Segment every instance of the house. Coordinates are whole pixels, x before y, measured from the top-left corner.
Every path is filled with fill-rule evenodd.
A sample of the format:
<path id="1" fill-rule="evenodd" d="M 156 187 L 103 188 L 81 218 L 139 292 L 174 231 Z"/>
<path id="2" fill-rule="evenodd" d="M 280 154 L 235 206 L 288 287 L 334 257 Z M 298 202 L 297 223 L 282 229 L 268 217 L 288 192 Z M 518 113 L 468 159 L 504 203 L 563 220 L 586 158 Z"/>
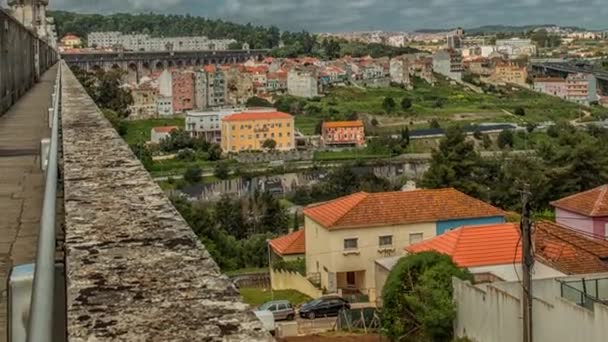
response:
<path id="1" fill-rule="evenodd" d="M 305 258 L 305 237 L 304 230 L 302 229 L 274 239 L 269 241 L 269 245 L 273 254 L 274 258 L 286 261 L 291 261 Z"/>
<path id="2" fill-rule="evenodd" d="M 436 236 L 463 225 L 503 223 L 505 213 L 501 210 L 453 189 L 439 189 L 437 190 L 418 190 L 402 192 L 368 193 L 362 192 L 327 202 L 312 205 L 304 208 L 306 243 L 306 268 L 308 278 L 320 279 L 321 286 L 330 292 L 355 291 L 368 294 L 372 302 L 375 298 L 376 291 L 375 276 L 375 260 L 383 257 L 396 256 L 404 253 L 402 247 Z"/>
<path id="3" fill-rule="evenodd" d="M 318 75 L 316 70 L 312 68 L 303 68 L 297 67 L 292 69 L 288 72 L 287 85 L 289 95 L 298 97 L 311 98 L 319 96 Z"/>
<path id="4" fill-rule="evenodd" d="M 69 49 L 78 48 L 82 46 L 82 42 L 81 38 L 77 36 L 72 34 L 69 34 L 60 39 L 60 48 L 65 48 Z"/>
<path id="5" fill-rule="evenodd" d="M 605 323 L 608 311 L 608 241 L 595 239 L 569 228 L 552 222 L 544 221 L 535 224 L 533 238 L 535 259 L 569 276 L 532 280 L 534 339 L 538 341 L 604 341 L 608 332 L 608 327 Z M 494 282 L 490 284 L 474 284 L 454 279 L 453 284 L 454 289 L 453 297 L 457 310 L 457 317 L 455 321 L 455 335 L 468 337 L 477 341 L 491 341 L 504 342 L 520 340 L 522 327 L 521 311 L 522 305 L 521 297 L 522 289 L 520 281 L 504 282 Z"/>
<path id="6" fill-rule="evenodd" d="M 234 109 L 222 109 L 224 110 L 204 111 L 189 111 L 186 113 L 185 126 L 186 131 L 194 138 L 202 138 L 208 142 L 213 143 L 217 143 L 221 142 L 221 122 L 223 118 L 236 112 Z"/>
<path id="7" fill-rule="evenodd" d="M 172 97 L 164 96 L 158 96 L 156 102 L 156 109 L 159 116 L 171 116 L 174 114 L 173 107 L 173 101 Z"/>
<path id="8" fill-rule="evenodd" d="M 452 49 L 446 49 L 436 52 L 433 56 L 433 70 L 438 73 L 450 79 L 457 81 L 462 81 L 462 74 L 464 70 L 462 55 L 459 51 Z"/>
<path id="9" fill-rule="evenodd" d="M 608 239 L 608 185 L 603 185 L 596 188 L 551 202 L 551 205 L 555 208 L 556 222 L 559 224 L 570 227 L 582 233 L 604 239 Z"/>
<path id="10" fill-rule="evenodd" d="M 354 121 L 324 122 L 322 123 L 322 135 L 323 143 L 327 146 L 353 146 L 360 147 L 365 145 L 365 134 L 363 121 L 359 120 Z"/>
<path id="11" fill-rule="evenodd" d="M 164 139 L 168 137 L 172 131 L 180 129 L 176 126 L 164 126 L 162 127 L 154 127 L 151 131 L 151 143 L 158 144 Z"/>
<path id="12" fill-rule="evenodd" d="M 295 149 L 294 117 L 289 114 L 275 111 L 271 112 L 264 110 L 260 112 L 252 111 L 237 113 L 227 116 L 222 119 L 222 133 L 221 144 L 224 152 L 237 152 L 258 150 L 264 150 L 263 144 L 266 140 L 274 140 L 276 143 L 276 150 L 286 151 Z"/>
<path id="13" fill-rule="evenodd" d="M 279 70 L 273 73 L 269 73 L 267 76 L 267 90 L 273 92 L 281 94 L 285 93 L 287 90 L 288 72 L 283 70 Z"/>
<path id="14" fill-rule="evenodd" d="M 597 92 L 597 79 L 593 74 L 575 73 L 569 75 L 566 79 L 567 94 L 565 98 L 569 101 L 588 106 L 594 102 L 598 101 Z"/>
<path id="15" fill-rule="evenodd" d="M 223 69 L 225 75 L 227 86 L 227 96 L 226 100 L 228 105 L 237 106 L 245 104 L 248 99 L 254 96 L 254 87 L 251 74 L 244 72 L 238 67 L 231 66 Z"/>
<path id="16" fill-rule="evenodd" d="M 548 77 L 544 78 L 535 78 L 533 84 L 533 90 L 549 95 L 558 97 L 562 99 L 566 99 L 568 93 L 567 88 L 567 83 L 565 79 L 558 77 Z"/>
<path id="17" fill-rule="evenodd" d="M 408 63 L 407 59 L 394 58 L 390 60 L 390 73 L 391 81 L 398 84 L 403 85 L 408 88 L 411 88 L 411 83 Z"/>
<path id="18" fill-rule="evenodd" d="M 178 113 L 193 109 L 195 104 L 195 73 L 187 70 L 181 71 L 176 70 L 171 72 L 171 88 L 173 112 Z"/>
<path id="19" fill-rule="evenodd" d="M 502 83 L 511 83 L 525 86 L 527 81 L 528 73 L 526 66 L 520 66 L 515 63 L 509 62 L 500 62 L 495 65 L 494 71 L 491 77 L 494 81 Z"/>
<path id="20" fill-rule="evenodd" d="M 150 81 L 142 83 L 131 90 L 133 101 L 132 105 L 129 107 L 130 111 L 130 118 L 135 118 L 142 119 L 154 117 L 157 113 L 158 88 Z"/>
<path id="21" fill-rule="evenodd" d="M 492 73 L 492 69 L 491 64 L 489 59 L 484 57 L 480 57 L 473 59 L 468 62 L 468 69 L 471 73 L 483 76 L 490 76 Z"/>
<path id="22" fill-rule="evenodd" d="M 204 110 L 207 109 L 225 106 L 227 102 L 227 93 L 228 93 L 226 77 L 223 71 L 212 65 L 206 65 L 203 69 L 196 72 L 195 77 L 195 108 Z"/>

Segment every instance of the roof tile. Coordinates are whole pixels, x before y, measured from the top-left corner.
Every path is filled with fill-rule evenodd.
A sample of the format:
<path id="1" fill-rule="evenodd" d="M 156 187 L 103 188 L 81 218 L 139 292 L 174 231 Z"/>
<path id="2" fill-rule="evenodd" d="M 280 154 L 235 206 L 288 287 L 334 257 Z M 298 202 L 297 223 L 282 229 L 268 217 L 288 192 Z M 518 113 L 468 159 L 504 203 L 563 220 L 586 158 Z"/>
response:
<path id="1" fill-rule="evenodd" d="M 467 226 L 456 229 L 444 234 L 422 242 L 404 248 L 410 253 L 414 253 L 433 250 L 451 256 L 455 263 L 461 267 L 473 267 L 510 264 L 516 262 L 521 263 L 521 245 L 519 242 L 520 235 L 518 225 L 511 223 L 483 226 Z"/>
<path id="2" fill-rule="evenodd" d="M 304 230 L 302 229 L 292 233 L 279 237 L 270 241 L 269 243 L 272 249 L 278 254 L 282 256 L 286 255 L 305 254 L 305 237 Z"/>
<path id="3" fill-rule="evenodd" d="M 304 214 L 328 229 L 352 228 L 361 227 L 382 226 L 456 219 L 501 216 L 506 215 L 503 211 L 482 201 L 476 199 L 449 187 L 448 189 L 420 190 L 401 192 L 368 193 L 362 192 L 327 202 L 320 203 L 309 206 L 304 210 Z"/>
<path id="4" fill-rule="evenodd" d="M 245 112 L 237 113 L 224 117 L 222 121 L 235 121 L 256 120 L 261 120 L 284 119 L 289 119 L 293 118 L 291 115 L 286 113 L 276 111 L 274 112 Z"/>
<path id="5" fill-rule="evenodd" d="M 608 216 L 608 185 L 602 185 L 602 186 L 570 196 L 550 203 L 555 207 L 591 217 L 603 217 Z"/>

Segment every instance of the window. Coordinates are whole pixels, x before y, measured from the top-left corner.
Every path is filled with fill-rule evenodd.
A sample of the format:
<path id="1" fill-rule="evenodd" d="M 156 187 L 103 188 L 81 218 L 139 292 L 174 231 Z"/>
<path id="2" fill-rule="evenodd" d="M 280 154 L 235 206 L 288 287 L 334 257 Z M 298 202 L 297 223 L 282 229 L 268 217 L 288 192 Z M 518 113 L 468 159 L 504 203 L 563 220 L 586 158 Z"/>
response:
<path id="1" fill-rule="evenodd" d="M 278 132 L 278 136 L 281 137 L 284 135 L 280 132 L 279 134 Z"/>
<path id="2" fill-rule="evenodd" d="M 410 245 L 420 242 L 423 240 L 423 233 L 411 233 L 409 236 L 409 241 Z"/>
<path id="3" fill-rule="evenodd" d="M 356 238 L 351 238 L 349 239 L 344 239 L 344 249 L 347 250 L 358 249 L 358 239 Z"/>
<path id="4" fill-rule="evenodd" d="M 384 246 L 392 246 L 393 242 L 393 236 L 391 235 L 387 235 L 389 236 L 380 236 L 379 239 L 379 246 L 383 247 Z"/>
<path id="5" fill-rule="evenodd" d="M 277 307 L 276 305 L 272 305 L 270 306 L 269 306 L 267 310 L 272 312 L 277 311 Z"/>

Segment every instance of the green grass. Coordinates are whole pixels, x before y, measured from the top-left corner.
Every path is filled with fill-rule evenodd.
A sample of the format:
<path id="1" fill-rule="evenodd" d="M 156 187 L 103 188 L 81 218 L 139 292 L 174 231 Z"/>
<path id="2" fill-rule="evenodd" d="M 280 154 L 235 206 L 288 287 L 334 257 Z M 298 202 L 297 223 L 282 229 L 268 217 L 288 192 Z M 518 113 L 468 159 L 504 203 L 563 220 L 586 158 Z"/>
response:
<path id="1" fill-rule="evenodd" d="M 287 300 L 291 302 L 291 304 L 296 306 L 312 299 L 306 295 L 294 290 L 277 290 L 273 291 L 274 297 L 272 297 L 269 289 L 251 288 L 241 288 L 240 292 L 245 302 L 253 306 L 258 306 L 266 302 L 273 300 Z"/>
<path id="2" fill-rule="evenodd" d="M 185 127 L 185 118 L 168 118 L 166 119 L 153 119 L 129 121 L 126 121 L 127 127 L 127 133 L 124 137 L 125 141 L 130 145 L 149 141 L 151 137 L 151 132 L 152 128 L 156 127 L 167 126 L 177 126 L 181 128 Z"/>
<path id="3" fill-rule="evenodd" d="M 319 114 L 296 116 L 296 124 L 306 128 L 303 133 L 309 134 L 314 127 L 313 120 L 345 120 L 351 112 L 379 116 L 381 126 L 377 130 L 383 130 L 384 119 L 390 118 L 396 125 L 386 129 L 390 131 L 398 130 L 400 124 L 421 128 L 425 127 L 428 120 L 437 118 L 440 122 L 457 121 L 464 123 L 489 122 L 512 122 L 517 123 L 571 120 L 578 118 L 583 110 L 588 110 L 597 118 L 608 114 L 608 109 L 596 107 L 590 109 L 550 96 L 523 89 L 502 88 L 500 93 L 480 94 L 458 85 L 453 85 L 440 77 L 434 87 L 419 80 L 413 90 L 405 90 L 397 87 L 371 88 L 340 87 L 331 89 L 320 101 L 306 101 L 305 112 L 312 106 L 317 107 Z M 392 97 L 398 105 L 391 113 L 387 113 L 382 104 L 385 97 Z M 400 105 L 401 100 L 406 97 L 412 100 L 413 106 L 405 111 Z M 522 117 L 511 115 L 503 111 L 513 113 L 518 106 L 525 109 L 526 115 Z"/>
<path id="4" fill-rule="evenodd" d="M 294 204 L 294 203 L 286 199 L 280 199 L 279 201 L 282 207 L 287 209 L 295 205 Z"/>
<path id="5" fill-rule="evenodd" d="M 295 118 L 295 123 L 296 129 L 300 131 L 303 135 L 315 135 L 315 129 L 319 123 L 322 119 L 318 117 L 297 115 Z"/>

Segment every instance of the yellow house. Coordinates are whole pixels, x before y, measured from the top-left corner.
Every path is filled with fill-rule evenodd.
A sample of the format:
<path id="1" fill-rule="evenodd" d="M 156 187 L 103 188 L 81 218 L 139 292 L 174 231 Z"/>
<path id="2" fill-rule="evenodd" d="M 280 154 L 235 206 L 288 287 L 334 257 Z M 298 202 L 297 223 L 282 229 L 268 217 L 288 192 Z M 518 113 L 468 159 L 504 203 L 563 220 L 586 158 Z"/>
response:
<path id="1" fill-rule="evenodd" d="M 264 141 L 273 140 L 276 144 L 275 150 L 283 151 L 295 149 L 294 125 L 294 117 L 289 114 L 275 111 L 271 112 L 262 112 L 251 111 L 247 112 L 232 114 L 222 119 L 222 134 L 221 145 L 224 152 L 232 152 L 236 153 L 244 151 L 259 150 L 263 150 Z"/>
<path id="2" fill-rule="evenodd" d="M 60 45 L 63 47 L 70 48 L 74 48 L 82 46 L 82 40 L 78 36 L 71 34 L 69 34 L 65 36 L 60 40 Z"/>
<path id="3" fill-rule="evenodd" d="M 517 84 L 522 85 L 526 85 L 528 75 L 527 66 L 520 66 L 514 63 L 505 62 L 501 62 L 496 65 L 492 78 L 500 82 Z"/>
<path id="4" fill-rule="evenodd" d="M 504 222 L 504 212 L 488 204 L 453 189 L 439 189 L 437 190 L 417 190 L 405 192 L 365 193 L 358 193 L 331 201 L 309 206 L 304 210 L 305 218 L 306 259 L 307 277 L 320 285 L 330 293 L 368 294 L 371 302 L 376 300 L 376 259 L 404 255 L 404 247 L 441 234 L 452 229 L 465 225 L 500 223 Z"/>

